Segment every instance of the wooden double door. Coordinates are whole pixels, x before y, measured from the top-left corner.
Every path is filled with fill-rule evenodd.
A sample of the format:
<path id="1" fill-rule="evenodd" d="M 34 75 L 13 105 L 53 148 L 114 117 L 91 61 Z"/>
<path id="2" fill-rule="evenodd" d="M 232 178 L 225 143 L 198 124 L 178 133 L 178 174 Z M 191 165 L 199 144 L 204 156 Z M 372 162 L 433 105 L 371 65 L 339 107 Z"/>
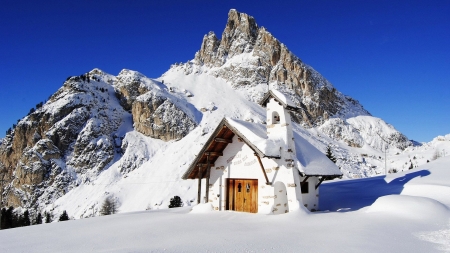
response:
<path id="1" fill-rule="evenodd" d="M 231 210 L 244 212 L 257 213 L 258 209 L 258 179 L 232 179 L 228 178 L 227 181 L 227 200 L 226 202 L 227 210 Z"/>

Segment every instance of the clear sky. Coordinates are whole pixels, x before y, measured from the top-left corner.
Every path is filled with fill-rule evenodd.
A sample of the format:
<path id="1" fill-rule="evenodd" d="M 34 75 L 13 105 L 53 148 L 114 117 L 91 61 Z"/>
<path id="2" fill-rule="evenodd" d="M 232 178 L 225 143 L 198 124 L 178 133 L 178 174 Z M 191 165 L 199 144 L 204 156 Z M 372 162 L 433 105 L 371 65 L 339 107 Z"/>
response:
<path id="1" fill-rule="evenodd" d="M 450 0 L 405 1 L 337 0 L 262 1 L 171 0 L 163 1 L 132 0 L 124 1 L 67 1 L 53 0 L 41 1 L 1 0 L 0 13 L 0 138 L 4 136 L 7 129 L 38 103 L 45 100 L 59 88 L 68 76 L 80 75 L 97 67 L 115 76 L 124 68 L 136 70 L 149 77 L 160 77 L 174 62 L 185 62 L 192 59 L 199 48 L 204 34 L 214 30 L 219 39 L 226 24 L 228 11 L 232 8 L 255 17 L 259 26 L 264 26 L 302 60 L 313 67 L 329 80 L 339 91 L 360 101 L 369 112 L 391 124 L 409 138 L 419 141 L 430 141 L 433 137 L 450 133 Z"/>

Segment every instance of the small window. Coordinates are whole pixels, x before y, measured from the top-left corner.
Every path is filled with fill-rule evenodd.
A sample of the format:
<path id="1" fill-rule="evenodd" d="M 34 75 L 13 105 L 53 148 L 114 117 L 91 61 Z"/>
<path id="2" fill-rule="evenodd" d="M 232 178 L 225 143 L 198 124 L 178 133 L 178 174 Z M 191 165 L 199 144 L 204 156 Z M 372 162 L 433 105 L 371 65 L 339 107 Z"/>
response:
<path id="1" fill-rule="evenodd" d="M 277 112 L 273 112 L 273 124 L 279 124 L 280 122 L 280 117 L 278 113 Z"/>
<path id="2" fill-rule="evenodd" d="M 246 186 L 247 193 L 251 192 L 250 191 L 250 185 L 248 182 Z"/>
<path id="3" fill-rule="evenodd" d="M 309 182 L 305 182 L 301 184 L 301 190 L 302 194 L 306 194 L 309 193 Z"/>
<path id="4" fill-rule="evenodd" d="M 241 183 L 238 183 L 238 192 L 241 192 L 241 187 L 242 189 Z"/>

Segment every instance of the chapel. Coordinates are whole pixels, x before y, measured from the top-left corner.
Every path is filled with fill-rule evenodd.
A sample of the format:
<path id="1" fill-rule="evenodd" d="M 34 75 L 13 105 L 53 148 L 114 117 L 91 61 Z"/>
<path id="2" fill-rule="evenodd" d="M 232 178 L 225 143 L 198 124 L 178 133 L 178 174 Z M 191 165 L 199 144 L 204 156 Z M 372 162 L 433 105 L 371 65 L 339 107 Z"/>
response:
<path id="1" fill-rule="evenodd" d="M 182 177 L 184 179 L 198 179 L 198 204 L 202 201 L 211 203 L 216 211 L 230 210 L 254 213 L 277 214 L 285 213 L 298 209 L 301 205 L 312 211 L 319 211 L 319 186 L 325 180 L 343 176 L 338 167 L 321 152 L 292 129 L 291 112 L 300 110 L 288 97 L 276 90 L 269 90 L 260 102 L 261 107 L 266 108 L 267 114 L 266 125 L 228 118 L 223 118 L 190 165 Z M 205 180 L 204 188 L 202 191 L 202 180 Z"/>

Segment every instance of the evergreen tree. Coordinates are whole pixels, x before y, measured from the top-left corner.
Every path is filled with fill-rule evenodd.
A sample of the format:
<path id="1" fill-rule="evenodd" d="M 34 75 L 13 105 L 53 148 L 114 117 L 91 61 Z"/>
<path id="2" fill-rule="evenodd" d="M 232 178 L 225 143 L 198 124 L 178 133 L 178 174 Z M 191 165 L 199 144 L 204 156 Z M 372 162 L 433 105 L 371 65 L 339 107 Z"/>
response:
<path id="1" fill-rule="evenodd" d="M 35 224 L 42 224 L 42 216 L 40 212 L 37 214 L 37 215 L 36 219 Z"/>
<path id="2" fill-rule="evenodd" d="M 35 113 L 35 109 L 33 108 L 31 108 L 28 114 L 29 115 L 33 113 L 34 111 Z"/>
<path id="3" fill-rule="evenodd" d="M 168 207 L 170 208 L 181 207 L 183 206 L 183 203 L 180 197 L 178 196 L 173 196 L 175 197 L 171 198 L 170 203 Z"/>
<path id="4" fill-rule="evenodd" d="M 330 146 L 327 146 L 326 155 L 333 163 L 336 163 L 337 160 L 332 153 L 331 148 Z"/>
<path id="5" fill-rule="evenodd" d="M 5 224 L 6 210 L 7 209 L 3 208 L 1 210 L 1 216 L 0 225 L 0 229 L 1 229 L 5 228 Z"/>
<path id="6" fill-rule="evenodd" d="M 13 228 L 14 212 L 13 213 L 14 208 L 13 207 L 9 207 L 6 211 L 5 209 L 5 214 L 1 216 L 4 217 L 4 226 L 1 228 L 5 229 L 9 228 Z"/>
<path id="7" fill-rule="evenodd" d="M 45 217 L 45 223 L 51 223 L 52 222 L 52 218 L 50 213 L 46 212 L 44 213 Z"/>
<path id="8" fill-rule="evenodd" d="M 31 224 L 29 213 L 28 209 L 27 211 L 26 209 L 23 215 L 23 220 L 22 225 L 25 226 L 30 226 Z"/>
<path id="9" fill-rule="evenodd" d="M 409 170 L 413 169 L 413 164 L 411 162 L 409 169 Z"/>
<path id="10" fill-rule="evenodd" d="M 18 227 L 23 227 L 24 225 L 24 216 L 21 214 L 14 214 L 13 212 L 13 226 L 12 226 L 13 228 Z"/>
<path id="11" fill-rule="evenodd" d="M 59 221 L 65 221 L 69 220 L 69 217 L 65 209 L 61 215 L 60 214 Z"/>
<path id="12" fill-rule="evenodd" d="M 100 212 L 101 215 L 106 215 L 115 214 L 117 211 L 117 206 L 116 201 L 111 197 L 109 197 L 105 199 L 102 205 Z"/>

